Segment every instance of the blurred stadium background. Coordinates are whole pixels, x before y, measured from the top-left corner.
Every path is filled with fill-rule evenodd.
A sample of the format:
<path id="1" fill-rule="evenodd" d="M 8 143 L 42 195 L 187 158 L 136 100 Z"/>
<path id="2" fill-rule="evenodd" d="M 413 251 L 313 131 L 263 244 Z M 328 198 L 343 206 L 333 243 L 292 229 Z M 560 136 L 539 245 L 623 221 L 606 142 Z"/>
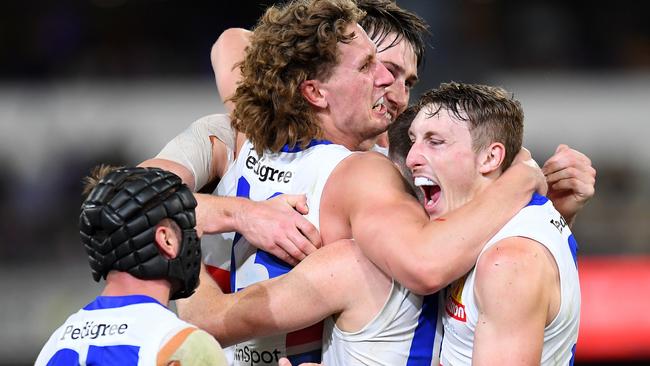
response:
<path id="1" fill-rule="evenodd" d="M 223 111 L 214 83 L 209 60 L 210 47 L 222 29 L 235 26 L 249 28 L 272 1 L 250 0 L 234 2 L 187 2 L 167 0 L 7 0 L 0 5 L 0 321 L 0 365 L 31 364 L 51 331 L 98 292 L 100 287 L 91 280 L 76 229 L 82 177 L 98 162 L 132 165 L 153 155 L 172 137 L 201 115 Z M 540 163 L 549 157 L 559 143 L 566 143 L 590 156 L 598 172 L 596 196 L 579 217 L 574 231 L 580 245 L 580 266 L 583 284 L 583 313 L 576 365 L 650 363 L 650 159 L 650 21 L 650 2 L 627 0 L 612 2 L 574 1 L 500 1 L 492 0 L 431 1 L 399 0 L 398 4 L 423 16 L 432 27 L 428 53 L 414 97 L 424 90 L 450 80 L 501 85 L 514 92 L 523 103 L 526 114 L 525 142 Z"/>

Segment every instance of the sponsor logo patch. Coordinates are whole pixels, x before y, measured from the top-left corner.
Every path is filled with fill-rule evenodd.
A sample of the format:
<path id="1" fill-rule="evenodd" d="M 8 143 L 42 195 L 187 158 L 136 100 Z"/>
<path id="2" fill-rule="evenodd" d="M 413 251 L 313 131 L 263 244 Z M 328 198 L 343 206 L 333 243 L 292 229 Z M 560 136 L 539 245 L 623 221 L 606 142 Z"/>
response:
<path id="1" fill-rule="evenodd" d="M 81 325 L 71 324 L 66 327 L 60 339 L 61 340 L 68 338 L 72 340 L 87 339 L 85 338 L 96 339 L 99 337 L 111 336 L 124 334 L 128 328 L 128 324 L 124 323 L 120 324 L 100 323 L 96 323 L 93 321 L 89 321 Z"/>
<path id="2" fill-rule="evenodd" d="M 466 314 L 465 307 L 462 302 L 462 294 L 467 276 L 467 274 L 461 278 L 450 285 L 447 289 L 447 294 L 445 304 L 445 309 L 448 315 L 457 320 L 462 322 L 466 322 Z"/>
<path id="3" fill-rule="evenodd" d="M 263 182 L 267 181 L 282 183 L 289 183 L 293 176 L 293 172 L 276 169 L 272 166 L 263 164 L 262 159 L 258 159 L 255 155 L 255 151 L 252 149 L 246 159 L 245 164 L 246 168 L 252 171 L 257 177 L 259 181 Z"/>

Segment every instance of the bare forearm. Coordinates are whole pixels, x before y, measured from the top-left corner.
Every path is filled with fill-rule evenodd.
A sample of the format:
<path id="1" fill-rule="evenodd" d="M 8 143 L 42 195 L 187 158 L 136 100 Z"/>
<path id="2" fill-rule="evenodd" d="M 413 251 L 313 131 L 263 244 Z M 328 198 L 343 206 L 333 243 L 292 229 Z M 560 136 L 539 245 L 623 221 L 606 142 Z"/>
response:
<path id="1" fill-rule="evenodd" d="M 204 233 L 218 233 L 238 231 L 239 214 L 247 208 L 251 203 L 248 199 L 237 197 L 218 196 L 206 194 L 195 194 L 198 203 L 197 208 L 197 227 Z"/>
<path id="2" fill-rule="evenodd" d="M 254 284 L 239 292 L 229 295 L 221 308 L 208 316 L 211 320 L 210 331 L 221 343 L 227 345 L 253 338 L 289 332 L 308 327 L 331 315 L 342 312 L 350 300 L 348 295 L 354 293 L 355 278 L 359 277 L 357 273 L 351 269 L 356 263 L 354 252 L 355 248 L 350 242 L 339 242 L 323 248 L 310 256 L 285 275 Z"/>
<path id="3" fill-rule="evenodd" d="M 191 171 L 186 167 L 180 164 L 170 160 L 157 158 L 153 158 L 144 161 L 137 166 L 142 167 L 154 167 L 166 170 L 171 172 L 179 176 L 184 183 L 193 191 L 195 190 L 195 178 Z"/>
<path id="4" fill-rule="evenodd" d="M 374 213 L 370 210 L 365 212 L 361 224 L 364 230 L 354 233 L 367 256 L 386 273 L 414 292 L 420 294 L 428 294 L 438 291 L 470 270 L 475 263 L 482 247 L 497 231 L 529 201 L 534 190 L 534 181 L 529 174 L 505 174 L 472 201 L 458 209 L 436 220 L 428 222 L 420 216 L 409 215 L 413 208 L 391 205 L 388 209 Z M 392 223 L 390 230 L 386 228 L 387 220 Z M 406 206 L 408 202 L 399 204 Z"/>
<path id="5" fill-rule="evenodd" d="M 261 337 L 283 332 L 283 330 L 278 323 L 274 321 L 274 315 L 269 306 L 270 296 L 267 290 L 262 285 L 254 285 L 235 295 L 229 295 L 237 300 L 227 309 L 222 310 L 218 316 L 213 319 L 215 327 L 213 334 L 219 341 L 222 345 L 227 346 L 256 337 Z"/>
<path id="6" fill-rule="evenodd" d="M 199 285 L 194 294 L 186 299 L 181 299 L 176 301 L 178 314 L 180 318 L 193 324 L 206 331 L 216 337 L 219 329 L 221 325 L 220 320 L 226 310 L 233 306 L 233 297 L 223 293 L 221 289 L 218 285 L 210 276 L 202 264 Z"/>
<path id="7" fill-rule="evenodd" d="M 514 174 L 509 174 L 494 183 L 472 201 L 438 220 L 432 221 L 423 232 L 423 240 L 428 240 L 428 246 L 420 246 L 424 258 L 430 258 L 429 263 L 435 264 L 430 275 L 436 280 L 430 284 L 429 292 L 434 292 L 439 290 L 468 272 L 474 265 L 483 246 L 522 208 L 529 202 L 535 189 L 534 181 L 526 176 Z"/>

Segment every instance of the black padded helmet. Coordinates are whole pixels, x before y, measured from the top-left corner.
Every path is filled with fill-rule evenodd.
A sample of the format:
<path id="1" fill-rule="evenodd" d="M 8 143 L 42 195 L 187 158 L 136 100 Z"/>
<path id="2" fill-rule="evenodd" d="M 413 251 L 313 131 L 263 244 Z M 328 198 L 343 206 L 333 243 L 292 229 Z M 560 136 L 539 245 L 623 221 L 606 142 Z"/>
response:
<path id="1" fill-rule="evenodd" d="M 201 259 L 200 242 L 195 229 L 195 208 L 197 203 L 190 189 L 173 173 L 158 168 L 120 168 L 109 173 L 96 184 L 82 205 L 80 217 L 80 237 L 88 254 L 94 280 L 105 279 L 110 270 L 123 271 L 142 279 L 168 279 L 172 284 L 171 300 L 191 296 L 198 284 Z M 172 219 L 182 229 L 182 242 L 178 255 L 173 259 L 167 259 L 160 253 L 154 238 L 156 225 L 164 218 Z"/>

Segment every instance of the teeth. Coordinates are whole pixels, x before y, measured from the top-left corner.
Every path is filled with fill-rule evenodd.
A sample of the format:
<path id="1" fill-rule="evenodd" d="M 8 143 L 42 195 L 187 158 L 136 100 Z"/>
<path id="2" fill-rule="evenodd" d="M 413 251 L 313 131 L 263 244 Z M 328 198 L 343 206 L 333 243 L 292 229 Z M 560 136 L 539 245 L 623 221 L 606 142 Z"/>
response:
<path id="1" fill-rule="evenodd" d="M 417 186 L 434 186 L 435 184 L 433 181 L 425 177 L 415 177 L 414 180 L 414 185 Z"/>
<path id="2" fill-rule="evenodd" d="M 393 121 L 393 117 L 391 113 L 387 113 L 387 114 L 389 121 L 393 122 L 391 121 Z"/>
<path id="3" fill-rule="evenodd" d="M 373 108 L 377 108 L 384 103 L 384 98 L 383 96 L 378 100 L 377 100 L 373 106 Z"/>

